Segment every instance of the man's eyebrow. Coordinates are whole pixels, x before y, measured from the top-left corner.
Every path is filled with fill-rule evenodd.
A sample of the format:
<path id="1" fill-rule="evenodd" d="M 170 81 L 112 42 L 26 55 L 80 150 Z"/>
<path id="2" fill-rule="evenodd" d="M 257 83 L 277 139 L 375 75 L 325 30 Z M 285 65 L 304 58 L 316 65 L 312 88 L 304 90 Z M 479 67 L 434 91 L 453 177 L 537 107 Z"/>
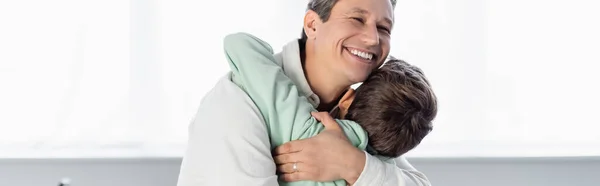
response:
<path id="1" fill-rule="evenodd" d="M 352 8 L 348 13 L 351 14 L 359 14 L 366 15 L 370 14 L 370 12 L 364 9 L 357 7 Z M 393 25 L 393 21 L 389 18 L 385 17 L 383 21 L 389 25 Z"/>

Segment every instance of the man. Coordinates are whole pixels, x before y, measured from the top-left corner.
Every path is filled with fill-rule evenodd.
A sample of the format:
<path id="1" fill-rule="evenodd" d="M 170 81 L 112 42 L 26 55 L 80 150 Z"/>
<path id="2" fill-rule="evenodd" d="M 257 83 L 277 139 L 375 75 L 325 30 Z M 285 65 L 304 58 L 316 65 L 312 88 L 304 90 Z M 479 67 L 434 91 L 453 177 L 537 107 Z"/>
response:
<path id="1" fill-rule="evenodd" d="M 207 93 L 202 101 L 194 121 L 189 127 L 189 135 L 188 148 L 183 159 L 178 184 L 180 186 L 225 185 L 276 186 L 279 172 L 281 178 L 287 181 L 309 180 L 316 181 L 329 181 L 344 179 L 350 184 L 359 186 L 366 185 L 431 185 L 426 177 L 415 169 L 402 157 L 396 158 L 395 165 L 386 163 L 352 146 L 345 137 L 339 126 L 331 125 L 326 126 L 326 130 L 312 138 L 290 142 L 275 149 L 273 158 L 263 117 L 250 98 L 232 82 L 229 74 L 219 81 L 211 91 Z M 286 45 L 281 53 L 274 56 L 285 72 L 319 111 L 328 111 L 333 109 L 350 85 L 364 81 L 370 73 L 381 65 L 389 53 L 390 43 L 390 35 L 393 24 L 393 5 L 395 1 L 385 0 L 311 0 L 304 21 L 302 39 L 293 41 Z M 302 162 L 300 166 L 293 166 L 298 162 Z"/>

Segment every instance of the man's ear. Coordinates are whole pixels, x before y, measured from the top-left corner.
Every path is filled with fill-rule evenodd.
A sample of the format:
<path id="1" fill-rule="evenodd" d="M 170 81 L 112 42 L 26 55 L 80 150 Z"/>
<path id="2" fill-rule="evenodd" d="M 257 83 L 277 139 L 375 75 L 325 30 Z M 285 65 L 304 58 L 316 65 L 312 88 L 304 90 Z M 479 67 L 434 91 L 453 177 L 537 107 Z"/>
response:
<path id="1" fill-rule="evenodd" d="M 321 22 L 319 15 L 314 11 L 312 10 L 308 10 L 305 15 L 304 18 L 304 26 L 303 24 L 305 34 L 307 35 L 309 39 L 314 39 L 316 36 L 317 27 Z"/>

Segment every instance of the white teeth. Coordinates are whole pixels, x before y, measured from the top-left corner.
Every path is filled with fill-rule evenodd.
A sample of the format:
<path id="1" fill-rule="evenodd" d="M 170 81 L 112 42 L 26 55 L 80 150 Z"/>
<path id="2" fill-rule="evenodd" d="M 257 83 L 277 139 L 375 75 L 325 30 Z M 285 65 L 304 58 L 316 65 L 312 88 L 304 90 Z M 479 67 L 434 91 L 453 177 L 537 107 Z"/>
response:
<path id="1" fill-rule="evenodd" d="M 356 50 L 352 49 L 354 50 L 350 50 L 351 53 L 362 58 L 369 60 L 371 60 L 373 56 L 373 54 L 366 52 L 364 52 Z"/>

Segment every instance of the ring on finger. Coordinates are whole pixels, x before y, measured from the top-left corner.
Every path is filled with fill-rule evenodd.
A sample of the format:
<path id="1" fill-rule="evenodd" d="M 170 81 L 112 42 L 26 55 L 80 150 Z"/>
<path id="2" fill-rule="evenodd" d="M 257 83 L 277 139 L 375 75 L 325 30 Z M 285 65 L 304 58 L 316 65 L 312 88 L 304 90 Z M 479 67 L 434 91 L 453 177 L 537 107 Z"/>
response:
<path id="1" fill-rule="evenodd" d="M 294 172 L 298 172 L 297 162 L 294 162 L 292 167 L 293 171 Z"/>

